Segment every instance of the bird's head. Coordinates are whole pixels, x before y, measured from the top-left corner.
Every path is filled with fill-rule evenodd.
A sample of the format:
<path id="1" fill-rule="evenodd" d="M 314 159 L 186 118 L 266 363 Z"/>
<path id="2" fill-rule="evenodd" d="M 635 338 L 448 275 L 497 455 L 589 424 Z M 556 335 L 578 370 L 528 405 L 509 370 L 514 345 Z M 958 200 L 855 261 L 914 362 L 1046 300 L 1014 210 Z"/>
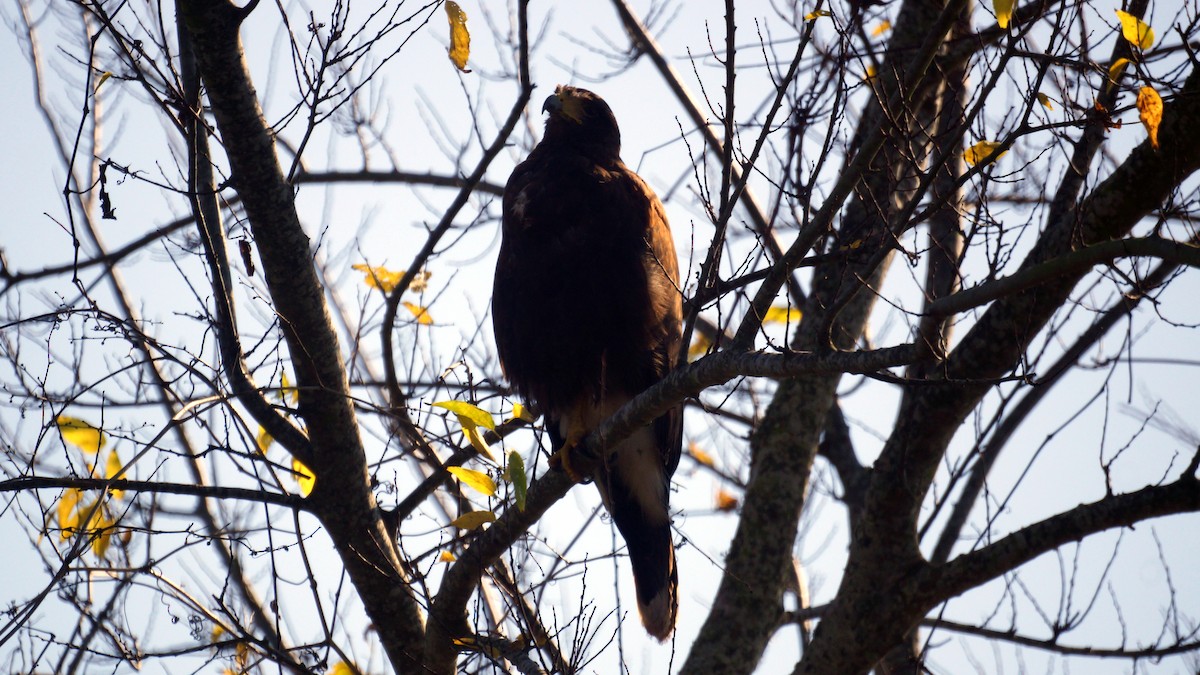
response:
<path id="1" fill-rule="evenodd" d="M 579 146 L 593 146 L 619 155 L 620 145 L 620 133 L 614 114 L 606 102 L 591 91 L 566 85 L 559 85 L 553 94 L 545 100 L 542 110 L 549 113 L 546 122 L 546 138 Z"/>

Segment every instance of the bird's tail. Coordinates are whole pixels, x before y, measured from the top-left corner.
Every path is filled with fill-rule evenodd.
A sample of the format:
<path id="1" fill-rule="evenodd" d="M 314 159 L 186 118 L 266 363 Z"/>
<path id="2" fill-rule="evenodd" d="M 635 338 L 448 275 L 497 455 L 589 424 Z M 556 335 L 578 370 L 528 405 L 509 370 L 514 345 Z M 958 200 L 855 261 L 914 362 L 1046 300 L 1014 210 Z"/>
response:
<path id="1" fill-rule="evenodd" d="M 632 569 L 641 620 L 648 633 L 664 642 L 674 630 L 678 605 L 677 589 L 678 581 L 669 515 L 643 513 L 635 500 L 617 500 L 610 514 L 625 540 Z"/>

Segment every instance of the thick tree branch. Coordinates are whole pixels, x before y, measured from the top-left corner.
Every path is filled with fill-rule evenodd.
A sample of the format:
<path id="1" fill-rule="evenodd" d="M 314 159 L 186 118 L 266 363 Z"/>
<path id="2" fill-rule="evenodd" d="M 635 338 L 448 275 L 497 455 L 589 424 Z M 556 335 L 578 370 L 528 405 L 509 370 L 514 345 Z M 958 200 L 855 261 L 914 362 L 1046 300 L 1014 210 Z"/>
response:
<path id="1" fill-rule="evenodd" d="M 943 565 L 929 568 L 917 577 L 918 593 L 928 608 L 989 581 L 1043 554 L 1069 543 L 1079 541 L 1088 536 L 1116 527 L 1132 527 L 1144 520 L 1168 515 L 1200 511 L 1200 479 L 1193 475 L 1185 475 L 1179 479 L 1166 485 L 1150 486 L 1134 492 L 1106 497 L 1096 502 L 1086 504 L 1021 529 L 991 544 L 964 554 Z"/>
<path id="2" fill-rule="evenodd" d="M 1152 235 L 1147 237 L 1118 239 L 1093 244 L 1022 269 L 1013 275 L 989 281 L 930 303 L 926 311 L 929 315 L 937 317 L 952 315 L 1067 276 L 1077 278 L 1093 266 L 1125 257 L 1152 257 L 1180 265 L 1200 267 L 1200 249 L 1191 243 L 1175 241 Z"/>
<path id="3" fill-rule="evenodd" d="M 240 9 L 222 0 L 181 0 L 179 9 L 193 41 L 199 66 L 232 170 L 232 181 L 242 199 L 258 246 L 266 283 L 294 366 L 299 393 L 299 412 L 305 421 L 312 446 L 312 459 L 305 462 L 318 478 L 309 502 L 334 542 L 393 666 L 399 671 L 414 672 L 420 660 L 424 631 L 417 605 L 409 591 L 395 545 L 389 538 L 370 490 L 370 478 L 350 396 L 343 357 L 325 305 L 324 291 L 314 270 L 311 245 L 299 221 L 294 202 L 294 188 L 284 178 L 275 149 L 273 134 L 264 120 L 243 57 L 239 36 L 240 23 L 254 4 Z"/>

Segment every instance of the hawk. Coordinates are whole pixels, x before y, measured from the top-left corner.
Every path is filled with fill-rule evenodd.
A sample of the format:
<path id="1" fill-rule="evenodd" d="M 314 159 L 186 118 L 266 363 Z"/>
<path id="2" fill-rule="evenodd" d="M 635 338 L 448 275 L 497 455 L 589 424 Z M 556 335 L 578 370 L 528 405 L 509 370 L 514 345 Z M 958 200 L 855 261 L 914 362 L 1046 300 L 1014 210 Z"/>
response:
<path id="1" fill-rule="evenodd" d="M 503 371 L 518 394 L 541 409 L 557 458 L 639 392 L 659 381 L 673 366 L 680 347 L 682 308 L 675 248 L 662 204 L 645 182 L 621 161 L 619 126 L 609 106 L 596 93 L 561 85 L 542 107 L 548 114 L 543 139 L 509 177 L 503 197 L 502 240 L 495 274 L 492 309 L 496 343 Z M 592 476 L 603 502 L 626 543 L 643 624 L 651 635 L 664 641 L 673 630 L 677 608 L 677 580 L 668 503 L 669 483 L 680 457 L 682 409 L 677 407 L 606 451 L 604 460 Z"/>

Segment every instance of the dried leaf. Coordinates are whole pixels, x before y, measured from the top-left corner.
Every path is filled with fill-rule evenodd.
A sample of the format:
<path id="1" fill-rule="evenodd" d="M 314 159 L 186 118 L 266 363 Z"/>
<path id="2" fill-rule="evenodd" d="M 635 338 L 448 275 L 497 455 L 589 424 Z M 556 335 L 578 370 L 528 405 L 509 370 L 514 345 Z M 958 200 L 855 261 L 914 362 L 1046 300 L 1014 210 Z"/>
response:
<path id="1" fill-rule="evenodd" d="M 981 163 L 989 163 L 995 161 L 1004 155 L 1007 151 L 1001 152 L 998 154 L 992 154 L 1002 145 L 1000 142 L 988 141 L 979 141 L 966 150 L 963 154 L 963 158 L 971 167 Z"/>
<path id="2" fill-rule="evenodd" d="M 326 675 L 354 675 L 357 671 L 344 661 L 337 661 L 330 669 Z"/>
<path id="3" fill-rule="evenodd" d="M 431 272 L 423 270 L 414 275 L 408 286 L 408 290 L 417 293 L 423 292 L 427 289 L 429 280 L 431 276 Z"/>
<path id="4" fill-rule="evenodd" d="M 238 240 L 239 248 L 239 253 L 242 259 L 244 267 L 248 276 L 253 276 L 255 273 L 255 265 L 253 259 L 251 242 L 247 239 L 243 238 Z"/>
<path id="5" fill-rule="evenodd" d="M 518 510 L 524 512 L 527 493 L 527 477 L 522 456 L 515 451 L 508 454 L 506 472 L 509 480 L 513 486 L 515 500 Z"/>
<path id="6" fill-rule="evenodd" d="M 80 419 L 60 414 L 56 419 L 56 424 L 64 441 L 79 448 L 85 452 L 94 454 L 104 447 L 107 441 L 106 435 L 99 429 Z"/>
<path id="7" fill-rule="evenodd" d="M 297 481 L 302 496 L 306 497 L 310 495 L 315 485 L 315 477 L 312 471 L 298 459 L 293 458 L 292 463 L 293 476 Z"/>
<path id="8" fill-rule="evenodd" d="M 1153 29 L 1139 18 L 1133 15 L 1118 9 L 1116 13 L 1121 23 L 1122 35 L 1128 42 L 1142 50 L 1148 50 L 1153 46 L 1155 37 Z"/>
<path id="9" fill-rule="evenodd" d="M 495 514 L 490 511 L 474 511 L 463 514 L 450 523 L 451 525 L 460 529 L 469 530 L 476 529 L 487 523 L 495 522 L 496 518 Z"/>
<path id="10" fill-rule="evenodd" d="M 695 443 L 690 443 L 688 448 L 690 456 L 698 463 L 710 467 L 714 467 L 714 461 L 711 455 L 702 449 Z"/>
<path id="11" fill-rule="evenodd" d="M 891 29 L 893 25 L 887 20 L 882 20 L 871 32 L 871 37 L 879 37 Z"/>
<path id="12" fill-rule="evenodd" d="M 462 483 L 487 496 L 494 496 L 496 492 L 496 484 L 492 478 L 483 472 L 462 467 L 449 467 L 447 471 L 457 477 Z"/>
<path id="13" fill-rule="evenodd" d="M 816 20 L 817 18 L 831 16 L 831 12 L 824 10 L 816 10 L 805 15 L 804 20 L 805 22 Z"/>
<path id="14" fill-rule="evenodd" d="M 1139 118 L 1148 133 L 1152 146 L 1156 151 L 1159 147 L 1158 132 L 1163 112 L 1163 101 L 1156 90 L 1148 86 L 1143 86 L 1139 91 L 1136 102 L 1136 106 L 1139 112 Z"/>
<path id="15" fill-rule="evenodd" d="M 1043 93 L 1039 92 L 1036 95 L 1036 96 L 1040 104 L 1044 107 L 1049 110 L 1053 110 L 1054 108 L 1052 99 L 1047 95 Z"/>
<path id="16" fill-rule="evenodd" d="M 108 79 L 112 77 L 113 73 L 109 71 L 104 71 L 101 75 L 96 85 L 95 84 L 94 92 L 98 92 L 100 88 Z"/>
<path id="17" fill-rule="evenodd" d="M 452 552 L 448 551 L 442 551 L 439 555 L 439 559 L 441 562 L 450 563 L 454 562 L 457 558 Z"/>
<path id="18" fill-rule="evenodd" d="M 470 35 L 466 25 L 467 15 L 455 1 L 447 0 L 445 7 L 450 27 L 450 44 L 448 52 L 450 59 L 461 72 L 471 72 L 466 66 L 470 51 Z"/>
<path id="19" fill-rule="evenodd" d="M 1015 4 L 1015 0 L 993 0 L 993 8 L 996 16 L 997 24 L 1001 29 L 1007 29 L 1011 19 L 1013 8 Z"/>

